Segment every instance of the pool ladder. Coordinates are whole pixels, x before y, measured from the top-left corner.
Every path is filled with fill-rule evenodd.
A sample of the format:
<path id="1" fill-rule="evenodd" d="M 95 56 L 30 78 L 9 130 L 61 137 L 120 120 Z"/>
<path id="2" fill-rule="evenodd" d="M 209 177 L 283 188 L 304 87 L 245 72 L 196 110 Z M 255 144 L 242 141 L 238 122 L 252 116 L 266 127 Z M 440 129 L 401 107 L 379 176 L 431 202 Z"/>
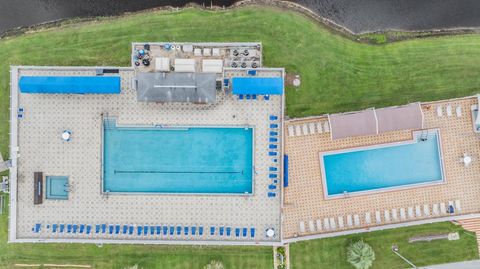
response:
<path id="1" fill-rule="evenodd" d="M 422 130 L 419 140 L 422 141 L 427 141 L 428 139 L 428 130 L 424 131 L 425 130 Z"/>

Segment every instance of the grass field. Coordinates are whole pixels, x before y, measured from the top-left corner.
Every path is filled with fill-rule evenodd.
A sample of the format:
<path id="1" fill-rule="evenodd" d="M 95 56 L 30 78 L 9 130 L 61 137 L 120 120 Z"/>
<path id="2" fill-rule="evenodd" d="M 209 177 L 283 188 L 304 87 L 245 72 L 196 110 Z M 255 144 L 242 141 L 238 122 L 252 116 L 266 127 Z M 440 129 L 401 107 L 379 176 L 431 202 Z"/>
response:
<path id="1" fill-rule="evenodd" d="M 379 107 L 417 101 L 433 100 L 474 94 L 480 90 L 480 77 L 477 70 L 480 65 L 480 35 L 468 35 L 421 39 L 374 46 L 357 43 L 339 36 L 299 14 L 268 8 L 250 8 L 213 12 L 190 9 L 178 12 L 154 12 L 72 25 L 25 35 L 0 41 L 0 152 L 7 157 L 8 139 L 9 65 L 65 65 L 84 66 L 101 65 L 128 66 L 131 41 L 261 41 L 264 46 L 264 62 L 266 66 L 286 68 L 287 72 L 301 74 L 302 86 L 297 90 L 287 89 L 287 112 L 290 117 L 294 117 L 353 110 L 374 106 Z M 28 244 L 6 245 L 6 216 L 1 216 L 0 265 L 13 262 L 53 262 L 92 263 L 99 268 L 116 268 L 138 262 L 146 268 L 199 268 L 213 258 L 222 260 L 228 268 L 271 268 L 272 261 L 271 248 L 207 248 L 148 246 L 105 246 L 101 248 L 89 245 L 32 245 Z M 319 241 L 305 242 L 292 247 L 296 268 L 343 268 L 342 249 L 334 249 L 346 242 L 336 238 Z M 418 249 L 420 264 L 475 257 L 472 240 L 463 239 L 450 245 L 449 253 L 444 253 L 446 246 L 439 250 L 435 247 Z M 370 239 L 378 254 L 385 253 L 384 262 L 380 257 L 376 264 L 397 265 L 398 259 L 390 255 L 379 242 L 395 239 L 399 232 L 386 232 Z M 428 261 L 427 252 L 432 254 Z"/>
<path id="2" fill-rule="evenodd" d="M 374 249 L 376 255 L 376 259 L 371 269 L 380 269 L 387 268 L 392 269 L 409 268 L 409 265 L 402 260 L 391 251 L 391 246 L 394 244 L 398 245 L 401 254 L 418 266 L 422 266 L 468 260 L 478 259 L 476 239 L 473 233 L 465 231 L 460 227 L 447 222 L 439 223 L 416 226 L 391 230 L 386 230 L 368 233 L 317 240 L 306 241 L 294 244 L 290 244 L 290 256 L 292 269 L 327 268 L 343 269 L 341 268 L 349 269 L 353 268 L 346 260 L 346 249 L 350 242 L 362 239 Z M 457 230 L 460 235 L 460 240 L 456 241 L 440 240 L 430 242 L 408 243 L 408 238 L 414 236 L 452 232 Z"/>

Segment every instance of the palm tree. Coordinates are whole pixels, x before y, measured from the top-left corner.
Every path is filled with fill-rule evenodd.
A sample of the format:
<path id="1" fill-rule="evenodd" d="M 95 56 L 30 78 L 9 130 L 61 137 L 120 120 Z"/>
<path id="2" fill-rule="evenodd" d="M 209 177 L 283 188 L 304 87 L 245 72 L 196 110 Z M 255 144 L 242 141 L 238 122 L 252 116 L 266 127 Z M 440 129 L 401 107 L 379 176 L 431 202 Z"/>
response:
<path id="1" fill-rule="evenodd" d="M 351 264 L 357 269 L 367 269 L 372 266 L 372 264 L 375 259 L 375 255 L 374 251 L 372 247 L 362 241 L 358 241 L 351 244 L 350 245 L 347 250 L 347 261 Z"/>
<path id="2" fill-rule="evenodd" d="M 136 264 L 130 267 L 126 267 L 123 269 L 140 269 L 138 266 L 138 264 Z"/>
<path id="3" fill-rule="evenodd" d="M 210 263 L 204 266 L 204 269 L 224 269 L 224 268 L 223 264 L 219 261 L 212 260 Z"/>

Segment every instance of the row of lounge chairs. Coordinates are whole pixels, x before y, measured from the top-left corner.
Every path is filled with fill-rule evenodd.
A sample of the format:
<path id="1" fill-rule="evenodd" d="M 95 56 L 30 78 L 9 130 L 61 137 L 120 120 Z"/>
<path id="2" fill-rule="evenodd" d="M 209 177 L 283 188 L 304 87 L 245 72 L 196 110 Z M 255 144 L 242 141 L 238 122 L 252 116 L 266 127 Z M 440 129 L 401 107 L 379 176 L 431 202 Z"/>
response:
<path id="1" fill-rule="evenodd" d="M 279 171 L 278 166 L 279 144 L 278 131 L 281 126 L 279 120 L 278 116 L 274 115 L 269 115 L 269 130 L 268 153 L 269 157 L 273 157 L 272 160 L 272 164 L 269 168 L 268 175 L 268 179 L 270 180 L 270 184 L 268 186 L 267 196 L 270 198 L 275 198 L 277 195 L 277 186 L 279 181 L 278 174 Z"/>
<path id="2" fill-rule="evenodd" d="M 242 95 L 244 94 L 239 94 L 238 97 L 239 100 L 255 100 L 260 99 L 260 97 L 264 99 L 262 100 L 268 101 L 270 97 L 269 95 L 261 95 L 257 96 L 256 94 L 250 94 Z"/>
<path id="3" fill-rule="evenodd" d="M 327 121 L 323 122 L 313 122 L 301 124 L 293 125 L 293 124 L 288 126 L 288 135 L 292 137 L 294 136 L 311 135 L 318 133 L 320 134 L 323 133 L 330 133 L 330 128 L 329 123 L 330 122 Z"/>
<path id="4" fill-rule="evenodd" d="M 444 114 L 443 106 L 440 105 L 436 107 L 437 115 L 438 117 L 442 117 L 444 116 L 443 112 Z M 451 105 L 447 105 L 445 109 L 446 114 L 449 118 L 450 117 L 453 115 L 452 109 L 453 110 L 452 106 Z M 461 117 L 462 115 L 462 108 L 461 106 L 457 106 L 455 110 L 456 117 Z"/>
<path id="5" fill-rule="evenodd" d="M 445 216 L 451 214 L 459 214 L 462 212 L 460 200 L 453 201 L 437 203 L 431 205 L 431 208 L 429 204 L 419 205 L 403 208 L 380 211 L 375 211 L 374 217 L 371 212 L 365 212 L 364 223 L 365 226 L 386 224 L 410 220 L 414 220 L 422 218 Z M 361 227 L 361 221 L 359 213 L 352 215 L 347 215 L 346 218 L 340 216 L 337 218 L 328 218 L 313 220 L 308 221 L 308 231 L 311 233 L 323 231 L 339 230 L 347 228 Z M 299 224 L 299 228 L 300 234 L 305 234 L 307 226 L 302 220 Z"/>
<path id="6" fill-rule="evenodd" d="M 204 226 L 176 226 L 170 225 L 160 226 L 138 225 L 116 225 L 98 224 L 94 225 L 86 224 L 47 224 L 45 227 L 47 231 L 50 231 L 55 234 L 61 234 L 65 233 L 70 234 L 83 234 L 88 235 L 99 234 L 120 235 L 143 236 L 170 236 L 179 235 L 204 236 Z M 211 226 L 209 236 L 223 236 L 248 237 L 248 230 L 250 230 L 249 236 L 254 239 L 255 235 L 255 228 L 239 228 Z M 42 224 L 37 222 L 31 230 L 35 233 L 39 233 L 42 228 Z"/>

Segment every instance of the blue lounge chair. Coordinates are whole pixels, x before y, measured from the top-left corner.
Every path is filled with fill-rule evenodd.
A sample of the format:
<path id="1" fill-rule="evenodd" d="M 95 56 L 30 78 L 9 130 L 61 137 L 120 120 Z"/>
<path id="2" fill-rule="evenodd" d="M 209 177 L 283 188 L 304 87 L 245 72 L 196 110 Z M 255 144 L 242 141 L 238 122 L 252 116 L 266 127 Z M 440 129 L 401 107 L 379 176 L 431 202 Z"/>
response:
<path id="1" fill-rule="evenodd" d="M 134 231 L 134 226 L 129 226 L 128 234 L 131 235 L 133 235 Z"/>
<path id="2" fill-rule="evenodd" d="M 91 232 L 92 225 L 91 227 L 91 225 L 87 225 L 86 228 L 86 234 L 90 234 Z"/>
<path id="3" fill-rule="evenodd" d="M 219 230 L 219 235 L 222 236 L 224 235 L 224 227 L 220 227 Z"/>
<path id="4" fill-rule="evenodd" d="M 229 79 L 224 79 L 224 80 L 223 83 L 224 81 L 224 86 L 229 86 Z"/>
<path id="5" fill-rule="evenodd" d="M 71 224 L 67 224 L 67 233 L 71 233 L 72 231 L 72 225 Z"/>
<path id="6" fill-rule="evenodd" d="M 277 158 L 273 158 L 272 160 L 274 163 L 278 163 L 278 159 Z"/>
<path id="7" fill-rule="evenodd" d="M 270 115 L 269 118 L 269 120 L 274 121 L 278 120 L 278 117 L 275 115 Z"/>
<path id="8" fill-rule="evenodd" d="M 272 142 L 270 143 L 274 142 L 278 142 L 278 139 L 274 137 L 270 137 L 269 140 L 269 142 Z"/>
<path id="9" fill-rule="evenodd" d="M 277 145 L 273 144 L 269 144 L 269 149 L 277 149 Z"/>
<path id="10" fill-rule="evenodd" d="M 167 226 L 163 226 L 163 235 L 168 235 L 168 227 Z"/>
<path id="11" fill-rule="evenodd" d="M 201 226 L 199 228 L 199 235 L 202 236 L 203 234 L 204 228 L 205 227 Z"/>
<path id="12" fill-rule="evenodd" d="M 57 231 L 57 224 L 53 224 L 52 227 L 52 233 L 56 233 Z"/>
<path id="13" fill-rule="evenodd" d="M 269 167 L 269 171 L 277 171 L 278 170 L 277 167 Z"/>
<path id="14" fill-rule="evenodd" d="M 240 236 L 240 228 L 235 228 L 235 236 L 238 237 Z"/>
<path id="15" fill-rule="evenodd" d="M 277 156 L 277 154 L 279 153 L 275 152 L 270 151 L 269 154 L 269 156 Z"/>
<path id="16" fill-rule="evenodd" d="M 231 236 L 231 227 L 227 227 L 226 230 L 226 234 L 227 236 Z"/>
<path id="17" fill-rule="evenodd" d="M 276 193 L 272 192 L 268 192 L 268 197 L 276 197 Z"/>
<path id="18" fill-rule="evenodd" d="M 264 100 L 267 101 L 269 100 L 269 95 L 264 95 Z"/>
<path id="19" fill-rule="evenodd" d="M 23 114 L 18 114 L 18 118 L 20 119 L 23 118 Z"/>
<path id="20" fill-rule="evenodd" d="M 191 233 L 192 235 L 196 235 L 196 230 L 197 230 L 196 226 L 192 226 L 191 229 Z"/>
<path id="21" fill-rule="evenodd" d="M 107 229 L 106 224 L 102 224 L 101 227 L 102 234 L 106 233 L 106 227 Z"/>
<path id="22" fill-rule="evenodd" d="M 113 225 L 109 225 L 109 234 L 113 234 L 114 230 L 114 226 Z"/>
<path id="23" fill-rule="evenodd" d="M 50 225 L 48 223 L 46 226 L 46 229 L 50 229 Z"/>
<path id="24" fill-rule="evenodd" d="M 271 183 L 268 187 L 268 189 L 273 190 L 277 189 L 276 188 L 276 186 L 272 184 Z"/>
<path id="25" fill-rule="evenodd" d="M 182 227 L 181 226 L 177 226 L 176 230 L 176 234 L 179 235 L 181 235 L 182 229 Z"/>
<path id="26" fill-rule="evenodd" d="M 125 234 L 127 234 L 128 230 L 129 226 L 128 228 L 128 225 L 123 225 L 122 233 Z"/>
<path id="27" fill-rule="evenodd" d="M 247 228 L 243 228 L 242 231 L 242 236 L 245 237 L 247 236 Z"/>
<path id="28" fill-rule="evenodd" d="M 41 224 L 39 223 L 37 223 L 33 226 L 35 227 L 31 230 L 34 231 L 35 233 L 39 233 L 41 229 Z"/>
<path id="29" fill-rule="evenodd" d="M 257 99 L 257 95 L 255 94 L 253 94 L 252 97 L 253 100 L 256 100 Z"/>
<path id="30" fill-rule="evenodd" d="M 269 134 L 271 136 L 278 136 L 278 132 L 274 131 L 270 131 Z"/>
<path id="31" fill-rule="evenodd" d="M 62 233 L 64 232 L 65 226 L 64 224 L 60 224 L 59 227 L 59 232 Z"/>
<path id="32" fill-rule="evenodd" d="M 170 236 L 174 235 L 175 227 L 174 226 L 170 226 L 169 233 L 169 235 L 172 235 Z"/>
<path id="33" fill-rule="evenodd" d="M 257 72 L 256 70 L 249 70 L 248 69 L 247 74 L 251 76 L 254 76 L 258 73 Z"/>
<path id="34" fill-rule="evenodd" d="M 157 227 L 153 226 L 150 226 L 150 235 L 154 235 L 155 233 L 155 228 Z"/>
<path id="35" fill-rule="evenodd" d="M 250 228 L 250 237 L 253 238 L 255 237 L 255 228 Z"/>
<path id="36" fill-rule="evenodd" d="M 73 226 L 73 233 L 77 233 L 78 227 L 77 223 L 76 225 L 75 223 Z"/>
<path id="37" fill-rule="evenodd" d="M 84 224 L 80 224 L 79 231 L 79 233 L 84 233 L 85 227 L 85 225 Z"/>
<path id="38" fill-rule="evenodd" d="M 269 176 L 270 179 L 277 178 L 277 174 L 270 173 Z"/>
<path id="39" fill-rule="evenodd" d="M 97 233 L 97 235 L 100 231 L 100 225 L 97 224 L 95 227 L 95 233 Z"/>
<path id="40" fill-rule="evenodd" d="M 275 129 L 277 129 L 279 125 L 274 123 L 272 124 L 270 124 L 270 128 Z"/>
<path id="41" fill-rule="evenodd" d="M 142 235 L 142 231 L 143 227 L 141 226 L 137 226 L 137 234 L 138 236 Z"/>
<path id="42" fill-rule="evenodd" d="M 161 226 L 156 226 L 156 234 L 159 235 L 161 234 Z"/>
<path id="43" fill-rule="evenodd" d="M 210 234 L 212 237 L 215 233 L 215 227 L 211 226 L 210 230 Z"/>
<path id="44" fill-rule="evenodd" d="M 188 235 L 189 233 L 189 228 L 190 227 L 186 226 L 184 228 L 184 235 Z"/>
<path id="45" fill-rule="evenodd" d="M 251 97 L 248 93 L 246 96 L 246 100 L 250 100 L 251 98 Z"/>
<path id="46" fill-rule="evenodd" d="M 278 182 L 277 178 L 276 180 L 275 178 L 273 181 L 274 184 L 277 184 Z"/>
<path id="47" fill-rule="evenodd" d="M 117 236 L 120 232 L 120 225 L 116 225 L 115 228 L 115 234 L 117 234 Z"/>
<path id="48" fill-rule="evenodd" d="M 149 226 L 145 225 L 143 228 L 143 234 L 146 235 L 148 234 Z"/>
<path id="49" fill-rule="evenodd" d="M 243 100 L 244 99 L 243 94 L 239 94 L 238 96 L 239 100 Z"/>

